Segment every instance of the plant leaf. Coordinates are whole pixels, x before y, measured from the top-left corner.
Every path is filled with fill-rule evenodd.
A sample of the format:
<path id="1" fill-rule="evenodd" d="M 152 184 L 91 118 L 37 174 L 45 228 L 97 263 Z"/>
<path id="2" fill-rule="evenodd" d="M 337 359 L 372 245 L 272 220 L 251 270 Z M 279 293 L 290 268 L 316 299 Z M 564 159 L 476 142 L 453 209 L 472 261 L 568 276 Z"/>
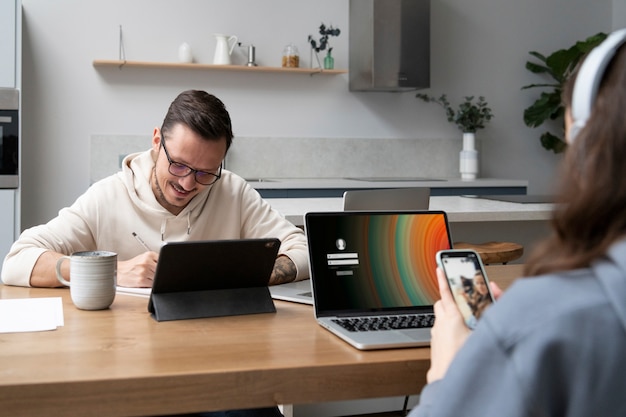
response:
<path id="1" fill-rule="evenodd" d="M 550 93 L 542 92 L 539 99 L 538 99 L 530 106 L 524 110 L 524 121 L 527 126 L 532 127 L 538 127 L 544 122 L 549 119 L 554 120 L 557 116 L 562 114 L 562 102 L 560 96 L 560 90 L 557 90 Z"/>
<path id="2" fill-rule="evenodd" d="M 567 143 L 563 139 L 556 136 L 549 132 L 545 132 L 545 133 L 541 135 L 540 140 L 543 147 L 548 150 L 552 150 L 555 154 L 562 153 L 567 147 Z"/>
<path id="3" fill-rule="evenodd" d="M 548 67 L 528 61 L 525 66 L 528 70 L 534 73 L 545 73 L 551 71 Z"/>
<path id="4" fill-rule="evenodd" d="M 553 77 L 560 83 L 562 83 L 566 81 L 579 58 L 581 54 L 576 48 L 569 48 L 571 49 L 557 51 L 549 56 L 546 61 L 547 66 L 551 68 Z"/>
<path id="5" fill-rule="evenodd" d="M 592 49 L 607 38 L 607 34 L 601 32 L 596 34 L 589 37 L 583 41 L 578 41 L 575 46 L 582 54 L 586 54 Z"/>
<path id="6" fill-rule="evenodd" d="M 556 88 L 554 89 L 560 88 L 560 84 L 547 84 L 543 83 L 545 84 L 532 84 L 524 86 L 520 89 L 525 89 L 541 87 L 547 87 Z"/>
<path id="7" fill-rule="evenodd" d="M 546 57 L 542 54 L 536 51 L 530 51 L 529 54 L 535 57 L 541 61 L 545 63 L 546 59 Z"/>

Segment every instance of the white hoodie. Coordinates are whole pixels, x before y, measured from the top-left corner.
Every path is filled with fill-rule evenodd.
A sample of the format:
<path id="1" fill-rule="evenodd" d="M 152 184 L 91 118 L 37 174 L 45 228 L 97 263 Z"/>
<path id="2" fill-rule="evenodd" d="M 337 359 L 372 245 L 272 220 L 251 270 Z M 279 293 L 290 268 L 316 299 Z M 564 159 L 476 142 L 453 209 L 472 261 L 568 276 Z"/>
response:
<path id="1" fill-rule="evenodd" d="M 220 179 L 197 195 L 189 203 L 178 215 L 173 215 L 158 203 L 151 188 L 150 179 L 154 164 L 151 151 L 128 155 L 123 162 L 122 171 L 95 183 L 70 207 L 60 210 L 59 215 L 46 224 L 25 230 L 14 244 L 4 261 L 1 278 L 4 283 L 10 285 L 28 286 L 31 272 L 39 256 L 48 249 L 68 255 L 78 251 L 105 250 L 116 252 L 120 261 L 128 260 L 146 251 L 133 236 L 133 232 L 140 236 L 150 249 L 157 252 L 163 243 L 169 241 L 206 240 L 275 237 L 281 240 L 280 254 L 288 256 L 297 267 L 297 280 L 308 278 L 308 257 L 306 241 L 303 231 L 292 224 L 276 211 L 242 178 L 224 169 Z"/>

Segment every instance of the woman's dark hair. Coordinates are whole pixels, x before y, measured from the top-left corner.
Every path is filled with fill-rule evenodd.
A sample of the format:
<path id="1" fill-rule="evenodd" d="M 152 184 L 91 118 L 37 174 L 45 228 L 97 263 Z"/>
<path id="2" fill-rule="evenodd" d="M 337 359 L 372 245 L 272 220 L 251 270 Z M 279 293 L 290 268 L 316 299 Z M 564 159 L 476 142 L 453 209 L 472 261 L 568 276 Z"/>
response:
<path id="1" fill-rule="evenodd" d="M 536 246 L 526 261 L 526 275 L 536 275 L 553 272 L 588 267 L 595 259 L 602 258 L 612 244 L 626 235 L 626 128 L 626 46 L 621 45 L 605 72 L 589 118 L 585 126 L 577 135 L 575 141 L 568 146 L 561 169 L 555 210 L 552 220 L 552 234 Z M 571 108 L 573 86 L 577 73 L 564 85 L 563 98 L 567 111 Z"/>
<path id="2" fill-rule="evenodd" d="M 233 135 L 231 121 L 229 114 L 221 100 L 214 96 L 204 91 L 196 90 L 188 90 L 179 94 L 171 104 L 165 117 L 161 129 L 162 133 L 166 133 L 177 124 L 182 124 L 188 127 L 205 139 L 210 140 L 217 140 L 226 139 L 227 151 L 232 143 Z"/>

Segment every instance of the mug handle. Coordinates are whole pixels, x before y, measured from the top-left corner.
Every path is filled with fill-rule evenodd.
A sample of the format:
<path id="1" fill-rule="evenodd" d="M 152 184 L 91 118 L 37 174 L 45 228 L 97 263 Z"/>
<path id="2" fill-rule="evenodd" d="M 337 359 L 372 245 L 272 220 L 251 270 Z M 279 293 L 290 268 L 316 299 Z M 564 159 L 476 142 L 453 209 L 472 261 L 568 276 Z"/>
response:
<path id="1" fill-rule="evenodd" d="M 70 257 L 68 256 L 63 256 L 57 260 L 56 266 L 55 271 L 56 269 L 56 275 L 59 282 L 66 286 L 70 286 L 70 282 L 64 279 L 62 275 L 60 270 L 62 262 L 66 259 L 70 259 Z"/>

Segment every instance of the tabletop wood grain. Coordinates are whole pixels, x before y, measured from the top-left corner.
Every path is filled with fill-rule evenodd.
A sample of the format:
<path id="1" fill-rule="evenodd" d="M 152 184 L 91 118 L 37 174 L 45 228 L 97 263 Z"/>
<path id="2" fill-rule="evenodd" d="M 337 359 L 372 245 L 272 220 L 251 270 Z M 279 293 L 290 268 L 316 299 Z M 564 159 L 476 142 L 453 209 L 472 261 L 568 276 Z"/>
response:
<path id="1" fill-rule="evenodd" d="M 355 349 L 315 323 L 312 306 L 276 301 L 277 313 L 165 322 L 156 322 L 147 311 L 147 298 L 118 294 L 111 308 L 103 311 L 81 311 L 72 305 L 68 289 L 40 289 L 0 286 L 0 298 L 62 297 L 65 325 L 54 331 L 30 333 L 0 334 L 0 414 L 14 416 L 79 415 L 141 416 L 289 404 L 296 404 L 417 394 L 423 386 L 429 365 L 429 348 L 396 349 L 363 352 Z M 521 265 L 487 266 L 487 274 L 504 288 L 520 275 Z"/>

